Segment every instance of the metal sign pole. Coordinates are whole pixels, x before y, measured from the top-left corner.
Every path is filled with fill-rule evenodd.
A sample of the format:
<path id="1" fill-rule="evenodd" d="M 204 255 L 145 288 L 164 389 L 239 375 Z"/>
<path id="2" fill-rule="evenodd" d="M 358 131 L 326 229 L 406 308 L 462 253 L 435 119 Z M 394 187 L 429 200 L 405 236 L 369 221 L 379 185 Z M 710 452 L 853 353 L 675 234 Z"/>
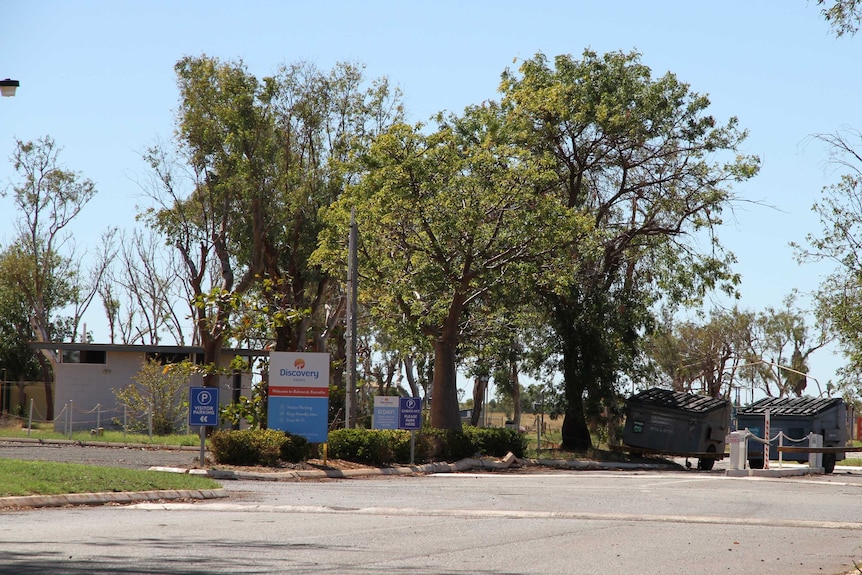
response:
<path id="1" fill-rule="evenodd" d="M 200 444 L 200 467 L 205 469 L 205 450 L 206 430 L 206 426 L 199 426 Z"/>

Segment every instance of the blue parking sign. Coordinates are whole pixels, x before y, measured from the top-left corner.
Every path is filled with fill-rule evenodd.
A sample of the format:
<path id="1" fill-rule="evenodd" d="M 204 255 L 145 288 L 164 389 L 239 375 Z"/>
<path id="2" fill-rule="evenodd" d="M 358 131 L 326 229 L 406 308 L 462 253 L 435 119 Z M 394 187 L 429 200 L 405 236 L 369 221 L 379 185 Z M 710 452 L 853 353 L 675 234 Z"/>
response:
<path id="1" fill-rule="evenodd" d="M 421 429 L 422 419 L 422 407 L 420 398 L 408 397 L 401 397 L 399 408 L 399 429 L 413 430 L 417 430 Z"/>
<path id="2" fill-rule="evenodd" d="M 219 422 L 219 397 L 218 388 L 200 387 L 190 387 L 189 416 L 189 426 L 217 426 Z"/>

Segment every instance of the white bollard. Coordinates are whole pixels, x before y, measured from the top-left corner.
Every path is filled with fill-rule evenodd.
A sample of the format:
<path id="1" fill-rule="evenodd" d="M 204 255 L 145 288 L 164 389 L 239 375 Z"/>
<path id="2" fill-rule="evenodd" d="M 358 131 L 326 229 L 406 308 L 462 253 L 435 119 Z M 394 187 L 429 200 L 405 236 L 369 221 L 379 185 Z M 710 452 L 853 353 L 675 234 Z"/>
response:
<path id="1" fill-rule="evenodd" d="M 730 470 L 742 470 L 746 468 L 747 458 L 747 442 L 748 430 L 733 431 L 728 435 L 727 442 L 730 446 Z"/>
<path id="2" fill-rule="evenodd" d="M 815 453 L 809 453 L 809 465 L 812 469 L 823 468 L 822 458 L 823 460 L 823 454 L 819 452 Z M 808 436 L 809 443 L 808 447 L 819 448 L 823 447 L 823 437 L 824 436 L 810 432 Z"/>

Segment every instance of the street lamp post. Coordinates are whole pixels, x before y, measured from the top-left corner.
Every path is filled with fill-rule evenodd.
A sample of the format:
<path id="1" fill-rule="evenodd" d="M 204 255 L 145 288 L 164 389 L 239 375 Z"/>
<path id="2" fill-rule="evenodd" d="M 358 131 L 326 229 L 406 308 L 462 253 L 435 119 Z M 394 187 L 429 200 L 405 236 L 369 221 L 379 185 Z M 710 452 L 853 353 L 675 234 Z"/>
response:
<path id="1" fill-rule="evenodd" d="M 3 97 L 11 97 L 15 96 L 16 91 L 20 84 L 19 80 L 14 80 L 7 78 L 0 81 L 0 94 Z"/>

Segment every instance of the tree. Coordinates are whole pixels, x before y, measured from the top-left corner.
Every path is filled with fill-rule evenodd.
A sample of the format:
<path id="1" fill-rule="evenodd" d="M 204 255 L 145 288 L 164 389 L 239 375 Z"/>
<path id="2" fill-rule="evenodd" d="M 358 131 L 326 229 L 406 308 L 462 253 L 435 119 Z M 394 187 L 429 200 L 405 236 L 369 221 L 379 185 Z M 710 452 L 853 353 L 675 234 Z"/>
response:
<path id="1" fill-rule="evenodd" d="M 859 0 L 817 0 L 817 4 L 822 7 L 821 13 L 825 19 L 831 26 L 836 37 L 840 37 L 846 34 L 853 35 L 858 31 L 860 22 L 862 19 L 862 5 Z"/>
<path id="2" fill-rule="evenodd" d="M 364 159 L 367 172 L 358 184 L 348 189 L 330 213 L 334 225 L 320 257 L 343 261 L 340 238 L 345 238 L 350 209 L 355 206 L 359 237 L 360 296 L 380 329 L 399 336 L 405 347 L 418 349 L 423 339 L 433 346 L 434 358 L 431 398 L 431 426 L 444 429 L 461 429 L 457 392 L 456 369 L 460 343 L 470 332 L 464 313 L 482 297 L 493 302 L 492 292 L 507 282 L 517 282 L 516 264 L 545 256 L 557 245 L 552 237 L 558 229 L 570 229 L 573 225 L 556 202 L 549 202 L 535 190 L 542 174 L 520 148 L 509 143 L 500 107 L 490 104 L 466 109 L 461 117 L 438 118 L 438 129 L 426 134 L 422 126 L 397 125 L 378 137 Z"/>
<path id="3" fill-rule="evenodd" d="M 855 385 L 862 370 L 862 282 L 862 190 L 862 155 L 858 151 L 862 145 L 862 133 L 855 130 L 847 130 L 840 133 L 816 136 L 830 147 L 830 161 L 844 171 L 837 183 L 823 188 L 820 199 L 811 208 L 819 217 L 822 228 L 818 233 L 809 233 L 806 237 L 807 245 L 795 245 L 798 259 L 802 262 L 830 262 L 834 268 L 821 283 L 816 294 L 817 316 L 820 323 L 835 334 L 848 360 L 848 365 L 840 372 L 844 384 Z"/>
<path id="4" fill-rule="evenodd" d="M 828 344 L 831 339 L 825 329 L 820 329 L 813 337 L 806 322 L 805 313 L 795 306 L 796 294 L 792 294 L 784 299 L 784 308 L 778 309 L 769 306 L 757 316 L 752 346 L 751 363 L 767 395 L 774 395 L 772 385 L 774 385 L 778 398 L 791 395 L 802 396 L 807 386 L 808 360 L 813 353 Z"/>
<path id="5" fill-rule="evenodd" d="M 166 365 L 159 361 L 151 359 L 144 364 L 139 372 L 133 377 L 134 383 L 118 390 L 113 390 L 118 402 L 128 408 L 132 417 L 131 428 L 137 430 L 146 430 L 151 421 L 153 433 L 157 435 L 168 435 L 175 432 L 179 426 L 188 420 L 188 405 L 184 400 L 193 371 L 193 366 L 188 362 Z"/>
<path id="6" fill-rule="evenodd" d="M 130 234 L 123 234 L 120 239 L 119 257 L 114 260 L 106 272 L 106 276 L 99 289 L 99 293 L 108 321 L 110 342 L 114 344 L 118 340 L 124 344 L 139 344 L 158 345 L 163 343 L 165 331 L 177 345 L 184 345 L 183 317 L 174 304 L 178 301 L 189 300 L 189 296 L 177 289 L 183 285 L 181 273 L 171 253 L 162 250 L 154 235 L 136 230 Z"/>
<path id="7" fill-rule="evenodd" d="M 752 340 L 754 336 L 755 314 L 734 309 L 729 311 L 713 310 L 705 323 L 693 321 L 675 322 L 667 318 L 654 333 L 647 335 L 646 344 L 647 353 L 674 390 L 692 393 L 701 393 L 714 397 L 731 398 L 734 390 L 739 391 L 738 379 L 751 381 L 753 373 L 741 367 L 758 359 L 752 355 Z"/>
<path id="8" fill-rule="evenodd" d="M 329 75 L 306 63 L 282 67 L 275 76 L 259 79 L 248 73 L 244 64 L 202 56 L 182 58 L 175 66 L 182 100 L 178 121 L 176 152 L 172 153 L 155 146 L 147 156 L 156 178 L 158 208 L 147 213 L 148 222 L 178 248 L 195 306 L 195 328 L 205 351 L 205 363 L 218 363 L 219 350 L 228 338 L 260 337 L 263 327 L 275 350 L 328 350 L 339 353 L 339 285 L 322 267 L 308 260 L 317 245 L 321 222 L 317 211 L 336 199 L 351 176 L 345 160 L 381 127 L 401 113 L 397 95 L 383 78 L 368 87 L 359 67 L 340 63 Z M 179 171 L 188 166 L 191 182 L 180 182 Z"/>
<path id="9" fill-rule="evenodd" d="M 15 282 L 28 307 L 34 340 L 43 343 L 61 341 L 76 334 L 82 316 L 94 297 L 111 256 L 110 233 L 97 263 L 88 274 L 80 266 L 83 259 L 71 244 L 68 227 L 96 194 L 95 184 L 78 173 L 62 168 L 59 159 L 60 150 L 49 136 L 33 142 L 18 141 L 11 160 L 22 181 L 12 187 L 12 196 L 18 212 L 16 227 L 18 239 L 7 251 L 4 264 L 7 278 Z M 47 419 L 53 419 L 53 396 L 51 390 L 53 371 L 60 359 L 56 350 L 42 348 L 40 358 L 48 408 Z M 59 313 L 70 308 L 73 315 L 61 318 Z"/>
<path id="10" fill-rule="evenodd" d="M 696 303 L 708 290 L 720 285 L 730 291 L 739 280 L 730 270 L 733 255 L 725 253 L 714 234 L 723 210 L 731 203 L 730 184 L 753 176 L 759 167 L 757 159 L 736 154 L 745 136 L 734 117 L 722 126 L 706 112 L 710 102 L 669 73 L 655 80 L 637 53 L 611 53 L 601 56 L 588 50 L 580 61 L 566 55 L 556 57 L 553 67 L 542 53 L 522 63 L 518 72 L 506 71 L 502 83 L 503 102 L 514 118 L 520 118 L 522 143 L 533 155 L 552 166 L 557 179 L 551 193 L 561 205 L 590 220 L 590 236 L 562 242 L 558 256 L 537 273 L 537 288 L 552 319 L 562 364 L 566 406 L 563 428 L 563 448 L 584 449 L 592 446 L 587 423 L 615 402 L 615 386 L 624 373 L 634 378 L 638 364 L 640 336 L 654 324 L 653 305 L 661 299 L 674 303 Z M 697 250 L 698 242 L 707 244 L 706 250 Z"/>
<path id="11" fill-rule="evenodd" d="M 21 263 L 13 249 L 0 254 L 0 364 L 3 372 L 2 377 L 4 386 L 13 381 L 32 381 L 40 378 L 41 372 L 36 353 L 28 345 L 33 339 L 33 330 L 30 320 L 30 308 L 15 280 L 15 269 Z M 5 387 L 0 391 L 4 394 L 0 401 L 5 411 L 12 412 L 10 387 Z M 21 393 L 18 409 L 23 410 L 24 395 Z"/>

